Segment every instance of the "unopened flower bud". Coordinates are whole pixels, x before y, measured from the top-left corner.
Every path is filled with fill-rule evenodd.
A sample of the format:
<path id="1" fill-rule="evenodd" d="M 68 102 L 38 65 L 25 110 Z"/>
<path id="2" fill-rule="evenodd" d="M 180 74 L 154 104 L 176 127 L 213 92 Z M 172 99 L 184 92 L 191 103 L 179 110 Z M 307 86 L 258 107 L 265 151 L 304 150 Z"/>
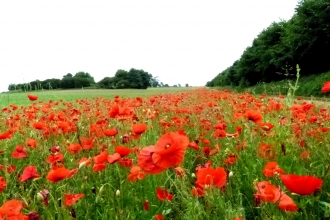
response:
<path id="1" fill-rule="evenodd" d="M 86 161 L 82 162 L 79 164 L 79 169 L 80 169 L 86 166 Z"/>
<path id="2" fill-rule="evenodd" d="M 42 202 L 44 201 L 44 197 L 39 191 L 37 194 L 37 199 Z"/>
<path id="3" fill-rule="evenodd" d="M 99 194 L 103 194 L 102 193 L 104 189 L 104 185 L 102 185 L 99 190 Z"/>
<path id="4" fill-rule="evenodd" d="M 116 196 L 120 196 L 120 190 L 117 190 L 116 192 Z"/>

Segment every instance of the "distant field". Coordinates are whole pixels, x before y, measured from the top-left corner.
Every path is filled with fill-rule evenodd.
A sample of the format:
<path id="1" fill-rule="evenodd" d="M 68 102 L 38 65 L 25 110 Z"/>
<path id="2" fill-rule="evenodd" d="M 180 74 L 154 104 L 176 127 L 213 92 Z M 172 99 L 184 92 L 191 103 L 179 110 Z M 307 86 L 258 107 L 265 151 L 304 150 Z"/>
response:
<path id="1" fill-rule="evenodd" d="M 0 108 L 7 106 L 11 104 L 20 105 L 26 105 L 32 102 L 27 98 L 27 94 L 32 94 L 38 96 L 38 101 L 60 100 L 73 101 L 77 99 L 91 99 L 97 97 L 112 98 L 117 95 L 121 97 L 134 97 L 138 96 L 143 97 L 147 97 L 152 95 L 174 93 L 187 91 L 193 89 L 197 87 L 164 87 L 160 88 L 149 88 L 145 90 L 133 89 L 120 89 L 116 90 L 102 89 L 90 89 L 68 90 L 55 90 L 37 91 L 17 93 L 0 93 Z"/>

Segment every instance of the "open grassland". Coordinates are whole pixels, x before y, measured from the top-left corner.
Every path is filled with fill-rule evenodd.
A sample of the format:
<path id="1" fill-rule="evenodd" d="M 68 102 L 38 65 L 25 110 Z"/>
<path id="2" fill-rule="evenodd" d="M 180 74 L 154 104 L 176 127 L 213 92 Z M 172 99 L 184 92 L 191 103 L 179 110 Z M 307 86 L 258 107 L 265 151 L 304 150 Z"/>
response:
<path id="1" fill-rule="evenodd" d="M 98 97 L 102 97 L 110 99 L 117 95 L 121 97 L 136 97 L 134 96 L 146 97 L 157 94 L 164 94 L 188 91 L 195 88 L 193 87 L 163 87 L 159 88 L 137 89 L 119 89 L 115 90 L 103 89 L 86 89 L 64 90 L 45 90 L 41 91 L 21 92 L 16 92 L 0 93 L 0 108 L 7 106 L 10 104 L 21 105 L 26 105 L 31 102 L 26 98 L 29 93 L 39 96 L 39 101 L 57 100 L 74 101 L 77 99 L 92 99 Z"/>
<path id="2" fill-rule="evenodd" d="M 291 100 L 224 91 L 188 88 L 157 89 L 143 90 L 84 90 L 37 92 L 29 100 L 26 93 L 18 94 L 1 94 L 0 133 L 0 218 L 9 219 L 143 219 L 186 219 L 193 220 L 217 219 L 230 220 L 253 219 L 330 219 L 330 213 L 330 171 L 329 148 L 330 109 L 299 100 Z"/>

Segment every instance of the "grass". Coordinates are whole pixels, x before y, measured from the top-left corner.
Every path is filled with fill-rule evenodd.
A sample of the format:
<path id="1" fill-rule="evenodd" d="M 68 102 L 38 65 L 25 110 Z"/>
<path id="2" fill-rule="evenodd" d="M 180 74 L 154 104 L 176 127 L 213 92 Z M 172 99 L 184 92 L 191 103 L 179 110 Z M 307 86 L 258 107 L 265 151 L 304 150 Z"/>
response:
<path id="1" fill-rule="evenodd" d="M 325 73 L 316 75 L 304 76 L 300 76 L 298 84 L 299 88 L 296 90 L 295 95 L 298 96 L 303 97 L 306 99 L 329 100 L 330 94 L 325 94 L 320 91 L 323 86 L 324 82 L 330 81 L 330 71 Z M 290 78 L 292 79 L 284 79 L 280 81 L 268 83 L 261 83 L 257 85 L 247 88 L 233 88 L 237 91 L 243 92 L 244 91 L 248 91 L 253 94 L 261 94 L 265 93 L 266 94 L 275 96 L 282 95 L 287 95 L 289 87 L 288 80 L 290 80 L 293 85 L 295 81 L 295 78 Z"/>
<path id="2" fill-rule="evenodd" d="M 77 99 L 91 99 L 99 97 L 102 97 L 110 99 L 114 98 L 114 96 L 118 95 L 125 98 L 138 96 L 143 97 L 147 97 L 152 95 L 174 93 L 178 92 L 187 91 L 195 88 L 193 87 L 162 87 L 158 88 L 149 88 L 145 90 L 131 89 L 120 89 L 116 90 L 102 89 L 86 89 L 64 90 L 46 90 L 42 91 L 20 92 L 14 92 L 0 93 L 0 108 L 7 106 L 11 104 L 20 105 L 26 105 L 31 102 L 26 98 L 28 94 L 33 94 L 38 96 L 40 101 L 57 100 L 70 101 L 74 101 Z"/>
<path id="3" fill-rule="evenodd" d="M 250 219 L 330 219 L 330 176 L 329 144 L 330 112 L 299 100 L 292 106 L 286 105 L 282 99 L 275 100 L 268 96 L 257 96 L 226 91 L 209 90 L 204 88 L 156 88 L 145 90 L 78 90 L 33 92 L 39 97 L 38 101 L 30 102 L 25 93 L 0 94 L 2 110 L 0 114 L 0 213 L 4 218 L 9 213 L 4 204 L 13 200 L 20 201 L 23 207 L 18 209 L 22 215 L 38 215 L 43 219 L 163 219 L 221 219 L 225 220 Z M 321 186 L 314 186 L 312 194 L 298 195 L 282 181 L 278 172 L 266 177 L 263 172 L 268 162 L 277 162 L 278 166 L 284 173 L 307 176 L 304 182 L 305 189 L 313 186 L 309 178 L 316 177 L 322 180 Z M 76 174 L 66 176 L 56 182 L 51 182 L 50 173 L 58 167 L 63 166 Z M 34 166 L 40 177 L 21 182 L 20 178 L 27 166 Z M 118 146 L 128 147 L 132 152 L 112 164 L 108 161 L 118 150 Z M 257 184 L 263 181 L 268 181 L 275 187 L 269 194 L 260 192 L 256 188 Z M 85 194 L 71 206 L 67 204 L 64 194 Z M 162 200 L 156 195 L 157 188 L 167 189 L 174 198 Z M 143 153 L 147 146 L 156 146 L 162 154 L 158 155 L 166 165 L 155 159 L 158 152 Z M 139 137 L 133 129 L 133 124 L 144 124 L 148 127 Z M 133 172 L 131 168 L 138 165 L 142 169 L 138 172 L 141 178 L 133 180 L 128 177 Z M 21 146 L 28 155 L 23 158 L 15 158 L 12 153 L 18 150 L 17 146 Z M 279 205 L 285 193 L 292 199 L 284 211 Z M 119 133 L 112 137 L 104 136 L 104 130 L 116 128 Z M 47 162 L 49 156 L 63 154 L 63 159 L 53 163 Z M 150 169 L 164 166 L 158 174 L 151 174 Z M 104 162 L 95 158 L 102 153 L 107 154 Z M 178 167 L 183 168 L 184 174 L 180 176 L 174 170 Z M 91 164 L 78 164 L 82 158 L 87 158 Z M 291 179 L 291 184 L 299 188 L 301 183 Z M 46 199 L 41 194 L 41 190 L 50 191 Z M 36 146 L 29 144 L 28 139 L 36 140 Z M 192 193 L 198 188 L 204 195 Z M 196 150 L 191 146 L 192 142 L 197 144 Z M 210 172 L 203 178 L 201 172 Z M 83 140 L 90 139 L 89 145 Z M 148 158 L 147 162 L 142 162 L 143 158 Z M 95 167 L 101 167 L 98 172 Z M 48 206 L 43 203 L 48 200 Z"/>

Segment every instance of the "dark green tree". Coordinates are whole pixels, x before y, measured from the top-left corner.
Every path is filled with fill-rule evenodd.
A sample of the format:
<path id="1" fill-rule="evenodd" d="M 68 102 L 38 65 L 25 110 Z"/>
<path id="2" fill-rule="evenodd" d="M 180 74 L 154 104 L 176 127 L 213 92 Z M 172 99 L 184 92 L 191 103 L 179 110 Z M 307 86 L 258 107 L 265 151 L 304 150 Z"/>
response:
<path id="1" fill-rule="evenodd" d="M 75 79 L 72 77 L 63 77 L 63 78 L 60 83 L 60 87 L 63 89 L 66 89 L 75 88 Z"/>
<path id="2" fill-rule="evenodd" d="M 77 72 L 74 76 L 74 78 L 82 78 L 86 79 L 91 83 L 89 83 L 90 85 L 95 84 L 94 77 L 91 76 L 88 72 L 84 72 L 80 71 L 81 72 Z M 77 80 L 80 82 L 82 82 L 81 80 Z M 84 81 L 86 80 L 82 80 Z"/>

